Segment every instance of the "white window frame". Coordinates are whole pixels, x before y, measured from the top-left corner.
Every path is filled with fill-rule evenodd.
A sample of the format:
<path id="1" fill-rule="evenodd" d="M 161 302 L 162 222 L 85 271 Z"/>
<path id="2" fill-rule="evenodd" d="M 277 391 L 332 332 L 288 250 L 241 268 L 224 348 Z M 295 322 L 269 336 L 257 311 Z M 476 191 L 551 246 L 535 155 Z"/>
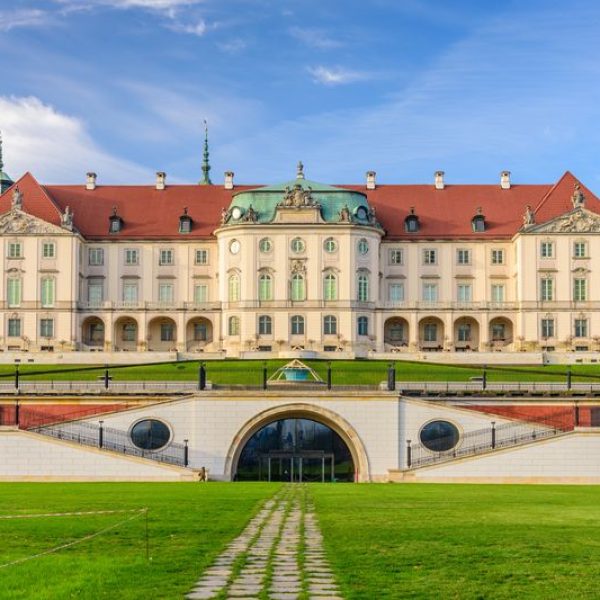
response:
<path id="1" fill-rule="evenodd" d="M 437 255 L 437 249 L 433 248 L 427 248 L 423 250 L 423 254 L 422 258 L 423 262 L 423 265 L 437 265 L 438 256 Z"/>
<path id="2" fill-rule="evenodd" d="M 164 248 L 159 250 L 159 266 L 173 266 L 175 261 L 174 260 L 174 250 L 171 248 Z"/>
<path id="3" fill-rule="evenodd" d="M 492 248 L 491 251 L 491 265 L 504 265 L 506 259 L 505 254 L 505 250 L 502 248 Z"/>
<path id="4" fill-rule="evenodd" d="M 209 250 L 206 248 L 199 248 L 195 250 L 194 261 L 194 265 L 209 265 Z"/>
<path id="5" fill-rule="evenodd" d="M 88 262 L 89 266 L 104 266 L 104 249 L 100 247 L 92 247 L 88 249 Z"/>
<path id="6" fill-rule="evenodd" d="M 52 241 L 42 241 L 42 259 L 56 259 L 56 243 Z"/>

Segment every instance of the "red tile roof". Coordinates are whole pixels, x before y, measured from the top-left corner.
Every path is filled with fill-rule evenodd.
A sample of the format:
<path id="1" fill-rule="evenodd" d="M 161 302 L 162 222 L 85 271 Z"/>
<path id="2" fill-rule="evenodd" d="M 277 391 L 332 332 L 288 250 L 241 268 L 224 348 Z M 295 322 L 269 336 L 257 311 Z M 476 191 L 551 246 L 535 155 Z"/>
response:
<path id="1" fill-rule="evenodd" d="M 85 237 L 91 239 L 195 239 L 210 238 L 220 222 L 222 208 L 230 205 L 233 193 L 260 186 L 238 186 L 233 190 L 225 190 L 223 186 L 173 185 L 157 191 L 154 186 L 97 186 L 95 190 L 86 190 L 84 185 L 40 185 L 30 173 L 26 174 L 0 197 L 0 214 L 10 210 L 12 190 L 17 185 L 23 194 L 25 211 L 54 224 L 60 225 L 60 214 L 68 205 L 74 213 L 74 226 Z M 374 190 L 366 190 L 365 186 L 353 185 L 337 186 L 365 193 L 390 239 L 461 239 L 510 238 L 520 229 L 526 206 L 530 205 L 536 214 L 536 223 L 541 223 L 572 210 L 571 198 L 577 179 L 567 171 L 555 185 L 513 185 L 505 191 L 498 185 L 448 185 L 442 190 L 436 190 L 434 185 L 380 185 Z M 420 220 L 420 231 L 415 234 L 407 234 L 404 229 L 404 221 L 412 206 Z M 186 206 L 193 221 L 192 233 L 178 234 L 179 218 Z M 119 234 L 108 234 L 109 219 L 114 207 L 125 224 Z M 486 222 L 486 232 L 474 233 L 470 222 L 480 206 Z M 600 200 L 582 184 L 587 209 L 600 213 Z"/>

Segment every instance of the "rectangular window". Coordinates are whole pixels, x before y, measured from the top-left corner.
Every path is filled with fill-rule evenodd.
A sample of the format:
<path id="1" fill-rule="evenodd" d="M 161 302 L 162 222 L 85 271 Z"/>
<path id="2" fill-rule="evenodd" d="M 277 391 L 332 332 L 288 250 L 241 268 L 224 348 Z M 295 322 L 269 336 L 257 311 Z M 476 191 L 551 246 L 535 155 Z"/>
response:
<path id="1" fill-rule="evenodd" d="M 438 285 L 434 283 L 424 283 L 423 286 L 423 301 L 428 302 L 438 302 Z"/>
<path id="2" fill-rule="evenodd" d="M 575 319 L 574 324 L 574 337 L 580 338 L 588 336 L 588 319 Z"/>
<path id="3" fill-rule="evenodd" d="M 472 302 L 472 288 L 471 284 L 458 284 L 457 289 L 457 301 L 463 303 L 468 303 Z"/>
<path id="4" fill-rule="evenodd" d="M 194 302 L 197 304 L 202 304 L 208 302 L 208 286 L 205 284 L 198 284 L 194 286 Z"/>
<path id="5" fill-rule="evenodd" d="M 54 319 L 40 319 L 40 337 L 50 338 L 54 337 Z"/>
<path id="6" fill-rule="evenodd" d="M 555 335 L 555 322 L 553 318 L 545 318 L 541 320 L 541 334 L 542 338 L 553 338 Z"/>
<path id="7" fill-rule="evenodd" d="M 505 284 L 492 284 L 491 289 L 491 296 L 492 302 L 497 303 L 501 303 L 505 302 Z"/>
<path id="8" fill-rule="evenodd" d="M 404 283 L 391 283 L 389 286 L 389 300 L 392 302 L 404 302 Z"/>
<path id="9" fill-rule="evenodd" d="M 506 341 L 506 326 L 502 322 L 497 324 L 493 324 L 491 328 L 492 341 Z"/>
<path id="10" fill-rule="evenodd" d="M 7 298 L 9 307 L 15 307 L 20 306 L 22 298 L 22 280 L 15 278 L 10 278 L 7 282 Z"/>
<path id="11" fill-rule="evenodd" d="M 103 300 L 104 295 L 103 292 L 104 284 L 103 280 L 97 279 L 90 279 L 88 282 L 88 301 L 93 304 L 100 304 Z"/>
<path id="12" fill-rule="evenodd" d="M 172 303 L 174 300 L 174 287 L 172 283 L 159 283 L 159 291 L 158 298 L 159 302 L 164 303 Z"/>
<path id="13" fill-rule="evenodd" d="M 502 249 L 492 249 L 491 252 L 491 263 L 494 265 L 503 265 L 505 260 L 504 255 L 504 250 Z"/>
<path id="14" fill-rule="evenodd" d="M 19 242 L 10 242 L 8 245 L 8 258 L 23 258 L 22 244 Z"/>
<path id="15" fill-rule="evenodd" d="M 196 249 L 195 254 L 195 264 L 198 265 L 204 265 L 208 264 L 208 250 L 206 249 Z"/>
<path id="16" fill-rule="evenodd" d="M 203 341 L 203 342 L 208 340 L 208 328 L 206 322 L 198 322 L 193 324 L 193 337 L 194 341 Z"/>
<path id="17" fill-rule="evenodd" d="M 104 266 L 104 249 L 100 248 L 90 248 L 88 252 L 89 266 Z"/>
<path id="18" fill-rule="evenodd" d="M 460 324 L 457 329 L 458 342 L 471 342 L 471 325 L 467 323 L 465 324 Z"/>
<path id="19" fill-rule="evenodd" d="M 541 242 L 540 251 L 540 258 L 547 259 L 554 258 L 554 242 Z"/>
<path id="20" fill-rule="evenodd" d="M 457 249 L 457 264 L 460 265 L 469 265 L 471 262 L 470 250 L 466 249 Z"/>
<path id="21" fill-rule="evenodd" d="M 174 264 L 174 257 L 172 249 L 161 249 L 159 252 L 159 265 L 163 266 L 172 265 Z"/>
<path id="22" fill-rule="evenodd" d="M 125 280 L 123 283 L 123 301 L 127 303 L 138 303 L 138 282 Z"/>
<path id="23" fill-rule="evenodd" d="M 587 257 L 587 243 L 585 242 L 575 242 L 573 248 L 573 254 L 574 258 L 583 258 Z"/>
<path id="24" fill-rule="evenodd" d="M 131 266 L 139 264 L 139 253 L 138 249 L 125 249 L 124 255 L 125 261 L 125 265 Z"/>
<path id="25" fill-rule="evenodd" d="M 360 302 L 369 302 L 369 279 L 367 275 L 359 275 L 358 280 L 358 289 L 357 300 Z"/>
<path id="26" fill-rule="evenodd" d="M 56 246 L 54 242 L 43 242 L 42 247 L 42 257 L 45 259 L 54 259 L 56 256 Z"/>
<path id="27" fill-rule="evenodd" d="M 576 302 L 583 301 L 587 301 L 587 280 L 583 278 L 576 278 L 573 282 L 573 300 Z"/>
<path id="28" fill-rule="evenodd" d="M 41 280 L 41 301 L 42 307 L 50 307 L 54 306 L 55 300 L 55 278 L 45 278 Z"/>
<path id="29" fill-rule="evenodd" d="M 554 283 L 553 279 L 544 278 L 540 280 L 540 301 L 554 301 L 554 288 L 553 283 Z"/>
<path id="30" fill-rule="evenodd" d="M 426 265 L 433 265 L 437 264 L 437 251 L 434 249 L 424 249 L 423 252 L 423 264 Z"/>
<path id="31" fill-rule="evenodd" d="M 424 331 L 423 329 L 424 336 L 423 338 L 425 342 L 437 342 L 437 325 L 434 323 L 428 323 L 424 325 Z"/>
<path id="32" fill-rule="evenodd" d="M 401 249 L 391 249 L 389 253 L 389 256 L 390 264 L 395 265 L 402 265 L 403 263 L 403 250 Z"/>
<path id="33" fill-rule="evenodd" d="M 160 326 L 161 341 L 174 341 L 174 326 L 169 323 L 162 323 Z"/>
<path id="34" fill-rule="evenodd" d="M 8 337 L 21 337 L 21 320 L 17 318 L 8 318 Z"/>

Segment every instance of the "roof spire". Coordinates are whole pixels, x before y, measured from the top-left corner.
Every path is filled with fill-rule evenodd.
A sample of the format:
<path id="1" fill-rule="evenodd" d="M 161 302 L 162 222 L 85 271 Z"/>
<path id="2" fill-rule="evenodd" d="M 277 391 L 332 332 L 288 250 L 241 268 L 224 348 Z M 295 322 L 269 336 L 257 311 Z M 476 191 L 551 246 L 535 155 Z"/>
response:
<path id="1" fill-rule="evenodd" d="M 205 135 L 203 155 L 202 169 L 203 175 L 199 185 L 210 185 L 212 184 L 209 173 L 211 169 L 209 161 L 208 131 L 207 121 L 204 119 Z"/>
<path id="2" fill-rule="evenodd" d="M 299 179 L 304 179 L 304 166 L 302 162 L 303 161 L 299 161 L 297 165 L 297 174 L 296 178 Z"/>
<path id="3" fill-rule="evenodd" d="M 4 193 L 14 182 L 12 180 L 3 170 L 4 167 L 2 149 L 2 135 L 0 130 L 0 194 Z"/>

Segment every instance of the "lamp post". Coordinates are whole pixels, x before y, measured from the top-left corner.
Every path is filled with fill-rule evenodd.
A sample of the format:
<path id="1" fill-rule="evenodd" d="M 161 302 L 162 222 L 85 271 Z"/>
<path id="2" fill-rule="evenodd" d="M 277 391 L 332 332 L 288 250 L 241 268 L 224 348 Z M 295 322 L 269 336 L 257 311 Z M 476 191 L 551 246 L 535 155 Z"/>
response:
<path id="1" fill-rule="evenodd" d="M 491 448 L 495 450 L 496 444 L 496 436 L 495 421 L 491 421 Z"/>

